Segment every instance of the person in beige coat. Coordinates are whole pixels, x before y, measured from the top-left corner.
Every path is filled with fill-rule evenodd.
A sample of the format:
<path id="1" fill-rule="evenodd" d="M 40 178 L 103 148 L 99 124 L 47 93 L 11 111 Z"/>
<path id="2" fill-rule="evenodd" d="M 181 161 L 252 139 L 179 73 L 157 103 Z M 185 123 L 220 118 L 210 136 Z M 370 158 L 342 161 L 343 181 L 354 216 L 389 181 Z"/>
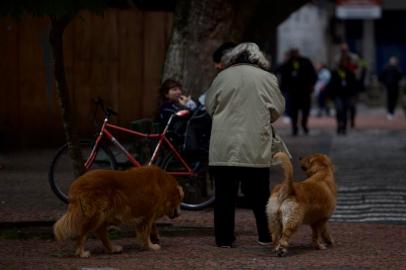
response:
<path id="1" fill-rule="evenodd" d="M 241 182 L 242 189 L 255 215 L 258 234 L 258 242 L 263 245 L 271 242 L 270 234 L 268 230 L 265 207 L 270 194 L 269 169 L 272 163 L 272 155 L 277 151 L 288 151 L 282 140 L 276 134 L 271 124 L 279 118 L 285 109 L 285 100 L 279 88 L 276 77 L 268 71 L 270 65 L 255 43 L 241 43 L 224 56 L 225 69 L 218 73 L 207 93 L 205 105 L 208 112 L 212 117 L 212 126 L 209 153 L 209 164 L 215 183 L 215 192 L 214 221 L 216 245 L 220 247 L 231 247 L 235 239 L 234 229 L 235 205 L 239 184 Z"/>

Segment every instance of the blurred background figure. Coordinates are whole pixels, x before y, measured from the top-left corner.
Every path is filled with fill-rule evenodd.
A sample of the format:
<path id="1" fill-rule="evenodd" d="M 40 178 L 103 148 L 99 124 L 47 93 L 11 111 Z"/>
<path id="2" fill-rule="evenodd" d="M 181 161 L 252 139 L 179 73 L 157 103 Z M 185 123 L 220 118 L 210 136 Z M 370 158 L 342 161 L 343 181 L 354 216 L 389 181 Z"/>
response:
<path id="1" fill-rule="evenodd" d="M 311 106 L 311 96 L 317 79 L 317 75 L 312 63 L 308 58 L 301 56 L 298 48 L 290 49 L 289 57 L 286 63 L 283 64 L 279 71 L 283 85 L 287 94 L 287 101 L 289 105 L 289 110 L 288 112 L 291 119 L 292 131 L 292 135 L 298 135 L 298 124 L 299 112 L 301 112 L 301 126 L 304 134 L 308 134 L 309 130 L 307 124 Z"/>
<path id="2" fill-rule="evenodd" d="M 353 92 L 348 104 L 348 111 L 350 118 L 350 125 L 353 129 L 355 126 L 355 120 L 356 116 L 357 108 L 356 108 L 358 100 L 358 93 L 363 90 L 364 86 L 363 87 L 364 83 L 363 83 L 365 71 L 361 68 L 361 64 L 360 57 L 355 53 L 351 52 L 347 43 L 343 41 L 340 45 L 340 50 L 339 54 L 335 57 L 336 67 L 338 70 L 339 66 L 344 64 L 347 71 L 351 72 L 354 76 L 355 80 L 354 92 Z M 365 67 L 365 65 L 362 66 Z"/>
<path id="3" fill-rule="evenodd" d="M 345 58 L 346 67 L 348 71 L 352 72 L 354 75 L 358 75 L 360 58 L 357 54 L 350 51 L 347 43 L 343 41 L 340 45 L 340 50 L 338 54 L 337 56 L 336 54 L 335 61 L 336 67 L 342 63 L 340 59 Z"/>
<path id="4" fill-rule="evenodd" d="M 348 67 L 348 58 L 344 57 L 340 60 L 338 67 L 332 71 L 331 79 L 327 87 L 329 97 L 333 100 L 335 107 L 336 112 L 337 130 L 337 134 L 346 134 L 347 128 L 347 120 L 349 112 L 351 108 L 351 100 L 357 92 L 357 82 L 354 74 Z"/>
<path id="5" fill-rule="evenodd" d="M 273 73 L 278 77 L 279 85 L 281 91 L 285 98 L 285 109 L 282 120 L 284 124 L 291 124 L 290 115 L 290 109 L 289 111 L 290 106 L 288 98 L 288 92 L 284 78 L 286 81 L 286 76 L 284 77 L 282 76 L 284 68 L 286 68 L 288 60 L 289 60 L 290 56 L 290 50 L 284 53 L 284 57 L 282 63 L 274 67 L 273 68 Z"/>
<path id="6" fill-rule="evenodd" d="M 386 102 L 387 115 L 388 121 L 393 119 L 399 95 L 399 83 L 401 80 L 403 75 L 400 67 L 398 59 L 396 57 L 392 56 L 385 67 L 379 75 L 379 80 L 385 87 L 386 91 L 387 103 Z"/>
<path id="7" fill-rule="evenodd" d="M 328 105 L 328 97 L 326 89 L 329 82 L 331 78 L 331 73 L 330 71 L 325 64 L 316 61 L 315 68 L 318 76 L 317 81 L 314 88 L 314 95 L 316 99 L 317 103 L 317 116 L 320 117 L 324 114 L 327 116 L 331 115 L 330 114 L 330 109 Z"/>

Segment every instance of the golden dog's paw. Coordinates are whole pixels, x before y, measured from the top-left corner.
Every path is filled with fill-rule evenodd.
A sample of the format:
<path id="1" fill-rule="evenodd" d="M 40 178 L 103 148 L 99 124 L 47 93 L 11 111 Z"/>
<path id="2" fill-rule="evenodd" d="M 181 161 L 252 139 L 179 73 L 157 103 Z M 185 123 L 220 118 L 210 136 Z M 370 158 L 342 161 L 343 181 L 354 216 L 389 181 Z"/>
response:
<path id="1" fill-rule="evenodd" d="M 326 246 L 323 244 L 318 242 L 314 242 L 313 244 L 312 242 L 312 246 L 316 249 L 318 250 L 322 250 L 326 249 Z"/>
<path id="2" fill-rule="evenodd" d="M 335 241 L 332 239 L 328 240 L 326 240 L 327 247 L 328 246 L 334 246 L 335 245 Z"/>
<path id="3" fill-rule="evenodd" d="M 159 236 L 157 235 L 152 235 L 151 233 L 150 240 L 153 244 L 159 244 L 160 242 Z"/>
<path id="4" fill-rule="evenodd" d="M 80 251 L 82 252 L 78 252 L 75 254 L 81 258 L 89 258 L 90 256 L 91 255 L 89 251 Z"/>
<path id="5" fill-rule="evenodd" d="M 275 249 L 275 254 L 279 257 L 285 257 L 287 254 L 287 248 L 284 247 L 280 245 L 278 245 Z"/>
<path id="6" fill-rule="evenodd" d="M 111 250 L 110 253 L 121 253 L 123 249 L 122 246 L 117 245 L 113 245 Z"/>
<path id="7" fill-rule="evenodd" d="M 323 244 L 319 244 L 315 246 L 316 249 L 323 250 L 328 248 Z"/>
<path id="8" fill-rule="evenodd" d="M 156 251 L 161 249 L 160 245 L 156 244 L 150 244 L 149 247 L 150 250 L 152 250 Z"/>

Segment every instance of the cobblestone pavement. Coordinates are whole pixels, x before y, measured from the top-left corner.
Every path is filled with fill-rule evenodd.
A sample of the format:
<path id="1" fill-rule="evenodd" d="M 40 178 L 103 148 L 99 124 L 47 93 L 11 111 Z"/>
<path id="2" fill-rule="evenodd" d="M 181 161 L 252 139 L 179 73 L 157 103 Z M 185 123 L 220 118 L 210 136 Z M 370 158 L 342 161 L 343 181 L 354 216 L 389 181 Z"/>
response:
<path id="1" fill-rule="evenodd" d="M 361 106 L 357 119 L 356 127 L 343 136 L 336 136 L 334 118 L 310 118 L 310 135 L 291 137 L 289 126 L 281 121 L 276 122 L 277 128 L 285 139 L 294 157 L 295 177 L 300 180 L 304 177 L 298 165 L 297 157 L 316 152 L 322 152 L 330 155 L 336 167 L 336 175 L 339 191 L 337 210 L 331 221 L 332 232 L 338 244 L 334 247 L 320 252 L 310 248 L 310 230 L 303 226 L 292 239 L 288 258 L 278 258 L 273 255 L 270 248 L 257 245 L 253 215 L 249 210 L 238 208 L 236 220 L 237 246 L 232 249 L 219 249 L 214 246 L 212 234 L 212 209 L 194 212 L 184 211 L 181 217 L 172 221 L 163 219 L 159 222 L 162 234 L 162 250 L 157 252 L 137 250 L 133 244 L 134 238 L 126 233 L 116 241 L 124 246 L 124 253 L 116 255 L 104 254 L 97 240 L 89 240 L 89 247 L 94 256 L 89 259 L 73 258 L 73 246 L 71 242 L 56 242 L 52 240 L 51 225 L 66 209 L 66 205 L 58 201 L 48 186 L 47 171 L 54 149 L 25 149 L 0 154 L 0 163 L 5 166 L 0 172 L 0 269 L 79 269 L 108 267 L 118 269 L 307 269 L 403 269 L 406 264 L 405 190 L 406 186 L 404 159 L 406 152 L 406 117 L 399 111 L 394 120 L 388 122 L 383 109 L 371 109 Z M 271 186 L 280 181 L 280 170 L 272 168 Z"/>
<path id="2" fill-rule="evenodd" d="M 124 250 L 122 254 L 109 255 L 103 252 L 100 242 L 95 240 L 88 241 L 87 245 L 93 256 L 87 259 L 73 258 L 73 248 L 71 242 L 56 242 L 52 240 L 40 240 L 36 239 L 20 240 L 0 240 L 0 269 L 51 269 L 134 269 L 285 269 L 328 269 L 333 270 L 386 269 L 403 269 L 406 264 L 405 238 L 406 232 L 405 226 L 372 224 L 351 224 L 331 223 L 332 232 L 337 242 L 335 247 L 324 250 L 313 250 L 310 245 L 310 230 L 304 226 L 291 238 L 291 246 L 288 256 L 283 258 L 276 257 L 272 252 L 270 247 L 262 247 L 255 243 L 256 236 L 251 227 L 244 229 L 238 227 L 236 248 L 228 249 L 214 247 L 211 230 L 195 229 L 191 232 L 177 228 L 163 230 L 164 234 L 161 238 L 162 246 L 161 251 L 138 251 L 134 245 L 134 238 L 122 238 L 114 242 L 123 246 Z M 250 218 L 246 225 L 253 225 Z M 239 223 L 244 222 L 240 218 Z"/>

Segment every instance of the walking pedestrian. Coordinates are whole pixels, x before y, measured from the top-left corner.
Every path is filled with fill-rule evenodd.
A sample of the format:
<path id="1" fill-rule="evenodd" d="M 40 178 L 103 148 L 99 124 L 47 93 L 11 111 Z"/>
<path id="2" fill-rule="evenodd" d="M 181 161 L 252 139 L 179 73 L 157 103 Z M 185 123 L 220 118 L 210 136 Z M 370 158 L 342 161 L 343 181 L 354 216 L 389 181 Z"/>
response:
<path id="1" fill-rule="evenodd" d="M 396 57 L 392 56 L 383 70 L 379 75 L 379 81 L 385 86 L 386 90 L 387 103 L 386 105 L 387 113 L 387 117 L 389 121 L 393 119 L 399 95 L 399 83 L 402 78 L 402 72 L 400 68 L 398 59 Z"/>
<path id="2" fill-rule="evenodd" d="M 269 169 L 272 162 L 272 154 L 276 151 L 287 151 L 286 146 L 277 134 L 271 124 L 278 119 L 285 109 L 285 100 L 279 89 L 276 77 L 268 71 L 270 65 L 255 43 L 243 43 L 236 46 L 224 56 L 225 69 L 218 73 L 207 92 L 206 103 L 206 109 L 212 117 L 212 127 L 209 152 L 209 162 L 215 186 L 214 224 L 216 245 L 220 247 L 232 247 L 235 237 L 235 206 L 239 183 L 241 182 L 245 195 L 255 215 L 259 244 L 269 244 L 271 240 L 265 210 L 266 204 L 270 194 Z"/>
<path id="3" fill-rule="evenodd" d="M 281 70 L 281 78 L 284 83 L 287 93 L 289 105 L 289 112 L 291 120 L 292 130 L 292 135 L 296 136 L 298 133 L 298 125 L 299 113 L 301 113 L 301 124 L 304 134 L 308 134 L 309 131 L 308 126 L 308 121 L 311 105 L 311 96 L 317 79 L 317 75 L 312 63 L 308 58 L 301 56 L 298 49 L 292 49 L 290 52 L 290 57 L 284 66 Z"/>
<path id="4" fill-rule="evenodd" d="M 364 86 L 364 82 L 366 69 L 366 65 L 365 61 L 362 62 L 359 56 L 355 53 L 350 51 L 348 44 L 345 42 L 340 43 L 340 52 L 337 54 L 335 59 L 336 69 L 339 69 L 339 65 L 345 65 L 346 70 L 350 72 L 354 75 L 355 81 L 354 92 L 351 97 L 348 101 L 348 112 L 350 119 L 350 125 L 353 129 L 355 126 L 355 122 L 357 111 L 358 93 L 363 90 Z"/>
<path id="5" fill-rule="evenodd" d="M 290 50 L 284 53 L 284 57 L 282 63 L 275 67 L 273 67 L 273 71 L 278 78 L 279 84 L 280 89 L 285 98 L 285 109 L 282 120 L 284 124 L 291 124 L 290 113 L 290 108 L 288 92 L 286 85 L 287 82 L 283 81 L 286 80 L 286 76 L 281 76 L 286 72 L 285 69 L 286 69 L 288 65 L 287 64 L 290 58 Z"/>
<path id="6" fill-rule="evenodd" d="M 354 73 L 348 69 L 348 58 L 342 57 L 337 68 L 333 70 L 331 79 L 327 87 L 329 97 L 333 100 L 335 107 L 336 112 L 337 130 L 337 134 L 346 134 L 347 128 L 347 118 L 351 109 L 351 100 L 356 93 L 357 82 Z"/>
<path id="7" fill-rule="evenodd" d="M 330 71 L 325 64 L 318 62 L 317 62 L 315 66 L 316 68 L 318 78 L 314 88 L 314 95 L 316 99 L 318 107 L 317 116 L 320 117 L 325 113 L 328 117 L 330 114 L 330 109 L 327 102 L 328 98 L 326 88 L 331 78 L 331 73 Z"/>

